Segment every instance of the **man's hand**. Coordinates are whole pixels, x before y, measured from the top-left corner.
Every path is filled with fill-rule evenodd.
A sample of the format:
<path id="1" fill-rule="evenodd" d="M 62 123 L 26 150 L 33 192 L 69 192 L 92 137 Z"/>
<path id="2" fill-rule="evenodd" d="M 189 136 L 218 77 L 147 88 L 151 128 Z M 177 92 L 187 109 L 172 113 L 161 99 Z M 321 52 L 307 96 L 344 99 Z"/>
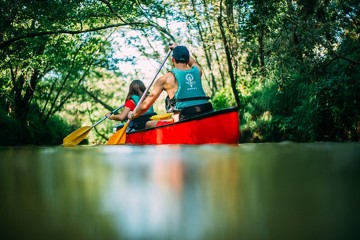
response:
<path id="1" fill-rule="evenodd" d="M 169 48 L 173 50 L 177 45 L 176 43 L 172 43 Z"/>
<path id="2" fill-rule="evenodd" d="M 133 120 L 133 118 L 134 112 L 132 111 L 130 111 L 127 116 L 127 117 L 129 120 Z"/>

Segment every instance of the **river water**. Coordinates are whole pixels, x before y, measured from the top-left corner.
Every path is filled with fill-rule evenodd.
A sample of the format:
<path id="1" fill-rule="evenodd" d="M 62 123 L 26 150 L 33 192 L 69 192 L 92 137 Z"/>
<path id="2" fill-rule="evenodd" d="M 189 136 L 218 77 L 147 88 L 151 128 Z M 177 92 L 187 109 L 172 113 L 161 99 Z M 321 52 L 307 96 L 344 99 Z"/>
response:
<path id="1" fill-rule="evenodd" d="M 0 147 L 0 202 L 1 224 L 0 239 L 359 239 L 360 214 L 360 143 L 312 143 L 306 144 L 284 142 L 260 144 L 185 146 L 179 145 L 151 146 L 79 146 L 71 148 L 61 147 Z"/>

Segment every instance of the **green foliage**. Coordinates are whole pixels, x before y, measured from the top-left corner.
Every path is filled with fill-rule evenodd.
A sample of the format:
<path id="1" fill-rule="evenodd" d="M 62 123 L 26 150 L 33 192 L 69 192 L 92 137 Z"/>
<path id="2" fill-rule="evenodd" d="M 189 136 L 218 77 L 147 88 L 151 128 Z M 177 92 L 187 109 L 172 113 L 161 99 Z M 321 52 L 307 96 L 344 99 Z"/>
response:
<path id="1" fill-rule="evenodd" d="M 27 145 L 58 145 L 62 144 L 63 138 L 65 137 L 64 133 L 72 131 L 76 129 L 71 129 L 63 120 L 57 117 L 52 117 L 45 125 L 39 118 L 38 110 L 36 107 L 29 113 L 29 118 L 26 124 L 8 116 L 4 111 L 0 111 L 0 122 L 1 126 L 0 133 L 0 145 L 4 146 Z"/>
<path id="2" fill-rule="evenodd" d="M 328 73 L 320 76 L 316 79 L 308 79 L 299 77 L 295 77 L 284 87 L 280 91 L 277 84 L 266 86 L 261 90 L 253 92 L 251 97 L 249 97 L 246 107 L 243 111 L 243 124 L 242 128 L 244 133 L 242 141 L 278 141 L 282 140 L 301 141 L 344 141 L 348 140 L 355 141 L 359 140 L 359 135 L 358 124 L 360 123 L 359 86 L 359 67 L 351 68 L 350 76 L 346 74 L 346 69 L 349 69 L 350 63 L 345 61 L 339 61 L 341 67 L 337 64 L 330 69 Z"/>
<path id="3" fill-rule="evenodd" d="M 62 120 L 56 118 L 56 114 L 63 112 L 62 116 L 66 119 L 70 116 L 66 114 L 66 108 L 74 108 L 74 103 L 78 102 L 78 96 L 84 94 L 83 89 L 88 77 L 102 71 L 111 70 L 116 76 L 117 66 L 117 60 L 114 54 L 109 38 L 113 32 L 105 30 L 92 31 L 92 28 L 103 27 L 107 19 L 114 24 L 119 23 L 119 21 L 112 22 L 114 17 L 113 13 L 109 14 L 110 8 L 106 4 L 86 1 L 36 1 L 21 1 L 2 1 L 1 8 L 0 35 L 0 94 L 5 113 L 3 120 L 15 130 L 20 129 L 22 134 L 29 133 L 24 137 L 13 132 L 14 140 L 10 143 L 17 144 L 33 143 L 37 144 L 44 143 L 53 144 L 62 142 L 59 137 L 66 131 L 59 135 L 58 130 L 64 130 Z M 125 11 L 125 8 L 120 8 L 118 13 Z M 135 17 L 136 15 L 132 13 L 126 17 Z M 33 111 L 31 107 L 37 107 L 38 111 Z M 42 137 L 53 140 L 42 141 Z M 129 11 L 133 8 L 127 5 Z M 8 117 L 13 118 L 11 122 Z M 53 130 L 53 125 L 57 126 Z"/>
<path id="4" fill-rule="evenodd" d="M 229 89 L 224 88 L 218 92 L 216 92 L 214 96 L 211 98 L 211 102 L 213 106 L 214 109 L 221 109 L 236 105 L 232 96 L 232 94 Z"/>
<path id="5" fill-rule="evenodd" d="M 15 119 L 8 116 L 6 112 L 4 112 L 1 107 L 0 114 L 0 126 L 1 124 L 0 133 L 0 145 L 5 146 L 24 144 L 22 136 L 24 136 L 28 135 L 28 133 L 26 129 L 20 122 Z"/>
<path id="6" fill-rule="evenodd" d="M 352 1 L 346 1 L 340 5 L 336 5 L 336 1 L 305 1 L 294 2 L 286 8 L 271 9 L 271 4 L 256 5 L 256 1 L 243 1 L 238 3 L 250 5 L 248 9 L 250 18 L 241 18 L 241 30 L 244 34 L 244 44 L 248 53 L 245 67 L 252 76 L 255 84 L 247 87 L 247 91 L 251 93 L 245 100 L 246 104 L 242 112 L 242 141 L 276 141 L 280 140 L 303 141 L 356 141 L 360 140 L 359 86 L 360 48 L 357 24 L 351 24 L 358 16 L 359 4 Z M 260 47 L 264 48 L 266 73 L 259 77 L 260 61 L 259 51 Z M 267 29 L 261 39 L 259 31 L 248 31 L 262 28 Z"/>
<path id="7" fill-rule="evenodd" d="M 280 120 L 278 115 L 282 112 L 286 111 L 285 101 L 283 93 L 281 92 L 276 84 L 267 81 L 263 87 L 253 91 L 251 95 L 244 98 L 245 105 L 244 109 L 240 109 L 241 123 L 241 141 L 244 142 L 277 141 L 284 140 L 281 136 L 281 131 L 278 125 Z"/>

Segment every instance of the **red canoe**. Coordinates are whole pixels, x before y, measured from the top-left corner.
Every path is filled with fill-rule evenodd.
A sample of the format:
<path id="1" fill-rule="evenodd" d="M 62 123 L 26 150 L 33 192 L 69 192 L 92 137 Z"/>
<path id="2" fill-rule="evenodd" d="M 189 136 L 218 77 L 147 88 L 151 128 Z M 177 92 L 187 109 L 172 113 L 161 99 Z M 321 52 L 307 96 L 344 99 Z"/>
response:
<path id="1" fill-rule="evenodd" d="M 234 107 L 233 108 L 223 109 L 200 115 L 193 118 L 162 126 L 130 132 L 126 134 L 126 144 L 144 144 L 148 145 L 163 144 L 238 144 L 240 135 L 239 128 L 238 108 Z"/>

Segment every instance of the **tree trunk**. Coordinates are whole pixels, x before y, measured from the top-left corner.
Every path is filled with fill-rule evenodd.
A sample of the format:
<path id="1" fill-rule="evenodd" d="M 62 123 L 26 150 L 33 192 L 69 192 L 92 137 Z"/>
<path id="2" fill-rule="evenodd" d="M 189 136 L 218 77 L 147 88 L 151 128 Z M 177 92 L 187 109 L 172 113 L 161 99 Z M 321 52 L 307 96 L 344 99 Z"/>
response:
<path id="1" fill-rule="evenodd" d="M 265 77 L 266 71 L 265 66 L 265 62 L 264 45 L 264 35 L 265 33 L 264 26 L 261 26 L 260 28 L 258 40 L 259 48 L 259 61 L 260 73 L 262 77 Z"/>
<path id="2" fill-rule="evenodd" d="M 230 49 L 228 43 L 223 25 L 221 16 L 219 16 L 218 19 L 219 26 L 223 41 L 228 67 L 229 76 L 230 76 L 231 85 L 235 100 L 238 108 L 242 107 L 241 106 L 240 98 L 239 96 L 239 92 L 236 86 L 237 85 L 232 62 L 231 57 Z"/>
<path id="3" fill-rule="evenodd" d="M 231 85 L 235 100 L 238 108 L 241 108 L 242 105 L 240 99 L 240 93 L 237 88 L 237 59 L 234 59 L 234 55 L 232 55 L 232 52 L 236 52 L 237 50 L 237 43 L 235 42 L 229 42 L 226 36 L 226 32 L 224 26 L 223 27 L 222 14 L 222 0 L 220 3 L 220 10 L 218 20 L 219 27 L 223 42 L 226 57 L 228 66 L 228 70 L 230 78 Z M 233 10 L 232 12 L 233 2 L 230 0 L 226 0 L 226 4 L 227 8 L 226 10 L 228 27 L 230 32 L 233 33 L 233 31 L 234 23 L 232 18 L 228 19 L 233 16 Z M 230 43 L 231 45 L 233 49 L 230 48 Z M 236 55 L 235 58 L 237 57 Z M 234 65 L 233 63 L 234 60 Z M 235 68 L 234 66 L 235 63 Z"/>
<path id="4" fill-rule="evenodd" d="M 194 19 L 195 19 L 199 34 L 202 45 L 205 55 L 207 66 L 208 67 L 211 80 L 212 84 L 212 88 L 211 89 L 212 95 L 214 95 L 214 93 L 218 91 L 218 89 L 214 74 L 213 73 L 212 65 L 211 61 L 211 54 L 210 54 L 208 49 L 206 46 L 204 36 L 204 32 L 199 19 L 196 8 L 194 0 L 191 1 L 192 5 L 194 14 Z"/>

